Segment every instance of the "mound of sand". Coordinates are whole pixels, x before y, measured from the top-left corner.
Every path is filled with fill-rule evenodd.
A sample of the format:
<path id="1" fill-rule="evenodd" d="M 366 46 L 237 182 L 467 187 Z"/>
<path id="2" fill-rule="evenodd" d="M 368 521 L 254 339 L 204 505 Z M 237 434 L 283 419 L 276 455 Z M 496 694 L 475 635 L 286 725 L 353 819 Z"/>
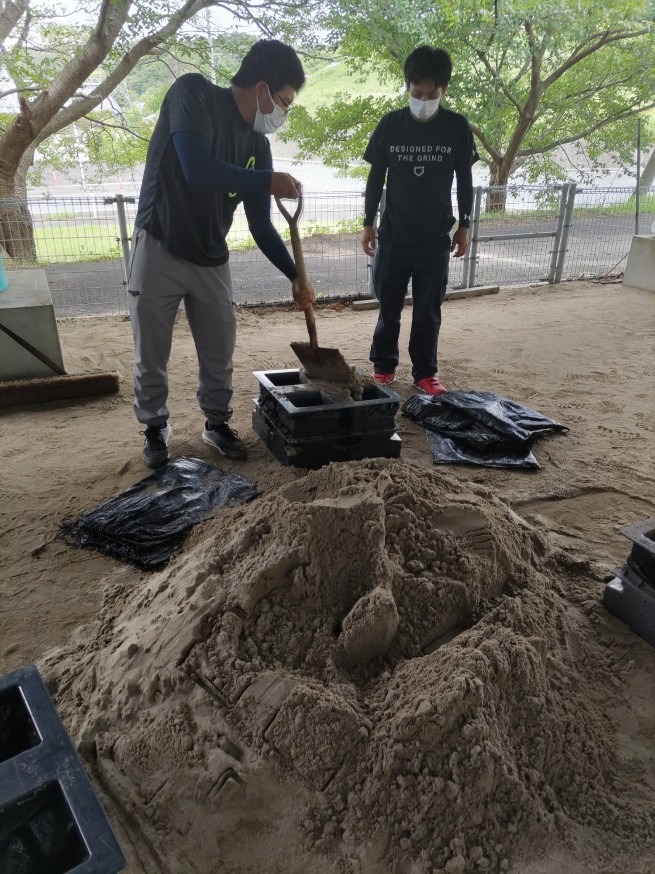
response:
<path id="1" fill-rule="evenodd" d="M 508 871 L 517 836 L 535 827 L 571 836 L 580 826 L 610 837 L 617 849 L 631 853 L 653 842 L 655 819 L 614 765 L 613 731 L 602 705 L 613 685 L 611 654 L 592 632 L 588 613 L 602 590 L 586 563 L 570 558 L 487 489 L 398 461 L 330 465 L 226 514 L 206 528 L 210 536 L 160 574 L 109 590 L 98 622 L 76 646 L 49 658 L 44 667 L 67 725 L 104 786 L 123 810 L 125 823 L 141 835 L 140 861 L 146 870 L 171 872 L 260 871 L 286 870 L 278 857 L 289 855 L 287 871 L 446 872 Z M 231 867 L 223 835 L 257 804 L 271 813 L 262 833 L 271 834 L 287 817 L 296 829 L 277 855 L 270 840 L 271 866 L 263 869 L 261 851 Z"/>

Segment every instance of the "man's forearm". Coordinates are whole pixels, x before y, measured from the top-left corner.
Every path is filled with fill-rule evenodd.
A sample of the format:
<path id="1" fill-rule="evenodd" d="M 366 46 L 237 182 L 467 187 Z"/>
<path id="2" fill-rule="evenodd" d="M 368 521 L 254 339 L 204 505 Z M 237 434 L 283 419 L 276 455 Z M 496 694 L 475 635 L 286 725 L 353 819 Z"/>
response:
<path id="1" fill-rule="evenodd" d="M 383 165 L 372 165 L 368 176 L 365 191 L 365 205 L 364 226 L 371 226 L 374 224 L 381 198 L 386 176 L 386 167 Z"/>
<path id="2" fill-rule="evenodd" d="M 459 227 L 468 228 L 470 227 L 473 204 L 473 183 L 471 170 L 469 169 L 465 171 L 457 174 L 457 196 L 459 219 Z"/>
<path id="3" fill-rule="evenodd" d="M 250 231 L 256 243 L 262 252 L 275 267 L 292 281 L 297 277 L 297 270 L 286 246 L 271 221 L 270 214 L 270 196 L 251 196 L 244 200 L 244 207 Z"/>

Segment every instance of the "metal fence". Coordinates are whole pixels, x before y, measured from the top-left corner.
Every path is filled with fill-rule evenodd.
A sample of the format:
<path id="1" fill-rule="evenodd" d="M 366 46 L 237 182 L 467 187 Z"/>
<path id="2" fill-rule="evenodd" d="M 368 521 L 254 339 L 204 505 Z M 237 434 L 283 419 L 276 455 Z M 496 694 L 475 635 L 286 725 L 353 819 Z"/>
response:
<path id="1" fill-rule="evenodd" d="M 481 188 L 475 190 L 475 209 L 468 257 L 451 263 L 451 287 L 495 284 L 504 286 L 621 274 L 635 229 L 635 188 L 578 188 L 572 186 Z M 101 199 L 85 197 L 33 199 L 23 202 L 0 200 L 0 227 L 9 252 L 23 252 L 23 257 L 5 259 L 8 270 L 39 266 L 46 271 L 57 315 L 126 314 L 125 269 L 136 211 L 136 199 L 119 196 Z M 359 243 L 364 199 L 359 193 L 307 193 L 300 228 L 308 274 L 319 297 L 368 297 L 370 267 Z M 257 304 L 290 299 L 290 286 L 258 250 L 249 235 L 244 213 L 238 208 L 229 238 L 235 298 L 241 304 Z M 642 233 L 648 233 L 655 218 L 655 189 L 641 189 L 639 227 Z M 273 204 L 273 222 L 285 239 L 289 239 L 286 223 Z"/>
<path id="2" fill-rule="evenodd" d="M 464 260 L 461 287 L 495 284 L 502 286 L 615 276 L 623 272 L 633 235 L 637 232 L 649 233 L 655 217 L 655 188 L 640 189 L 641 214 L 635 215 L 635 188 L 578 188 L 574 183 L 562 186 L 542 187 L 510 187 L 503 189 L 476 188 L 475 192 L 470 251 Z M 488 210 L 504 200 L 504 211 Z"/>

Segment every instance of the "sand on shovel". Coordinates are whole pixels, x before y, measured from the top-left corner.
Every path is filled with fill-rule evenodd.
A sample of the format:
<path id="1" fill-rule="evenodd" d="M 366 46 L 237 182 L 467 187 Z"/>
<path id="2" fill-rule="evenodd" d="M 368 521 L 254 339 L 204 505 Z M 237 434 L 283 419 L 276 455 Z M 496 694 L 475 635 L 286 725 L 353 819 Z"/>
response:
<path id="1" fill-rule="evenodd" d="M 364 391 L 367 386 L 377 386 L 378 384 L 372 375 L 367 373 L 360 368 L 353 366 L 351 379 L 347 383 L 309 377 L 304 370 L 300 368 L 300 378 L 303 383 L 318 391 L 325 393 L 338 403 L 345 404 L 351 404 L 362 400 Z"/>

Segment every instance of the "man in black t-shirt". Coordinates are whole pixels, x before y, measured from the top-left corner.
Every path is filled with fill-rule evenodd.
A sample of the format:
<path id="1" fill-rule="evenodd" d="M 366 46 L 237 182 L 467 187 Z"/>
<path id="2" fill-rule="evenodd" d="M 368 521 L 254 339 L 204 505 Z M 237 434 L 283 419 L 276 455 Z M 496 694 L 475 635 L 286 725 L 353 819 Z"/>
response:
<path id="1" fill-rule="evenodd" d="M 385 386 L 393 383 L 399 360 L 398 342 L 401 316 L 410 278 L 412 282 L 413 311 L 409 347 L 414 385 L 427 395 L 438 396 L 447 391 L 437 376 L 437 343 L 441 320 L 441 308 L 446 292 L 450 251 L 457 257 L 463 256 L 468 248 L 468 231 L 473 197 L 472 164 L 478 159 L 471 130 L 465 117 L 439 105 L 451 78 L 452 64 L 447 51 L 421 45 L 406 58 L 404 71 L 409 107 L 388 113 L 381 119 L 370 139 L 363 158 L 371 164 L 365 192 L 365 213 L 362 246 L 365 253 L 374 257 L 373 269 L 374 287 L 381 307 L 370 352 L 376 380 Z M 449 233 L 455 222 L 451 204 L 451 193 L 454 175 L 457 180 L 459 223 L 451 241 Z M 376 249 L 374 222 L 386 180 L 386 205 L 381 219 Z"/>
<path id="2" fill-rule="evenodd" d="M 312 287 L 300 288 L 294 263 L 270 219 L 271 195 L 297 200 L 300 184 L 289 174 L 273 172 L 269 141 L 264 134 L 277 130 L 284 122 L 295 97 L 306 77 L 294 49 L 276 40 L 259 40 L 249 51 L 227 89 L 216 86 L 197 73 L 181 76 L 167 92 L 149 145 L 136 218 L 127 283 L 129 307 L 135 344 L 134 405 L 137 420 L 145 426 L 144 462 L 153 469 L 169 460 L 168 443 L 172 430 L 168 422 L 168 364 L 175 318 L 182 299 L 199 360 L 198 400 L 206 418 L 202 439 L 230 459 L 245 459 L 246 445 L 227 424 L 232 412 L 232 359 L 236 336 L 236 321 L 226 239 L 236 207 L 243 202 L 251 235 L 265 256 L 291 280 L 293 297 L 302 309 L 315 299 Z"/>

